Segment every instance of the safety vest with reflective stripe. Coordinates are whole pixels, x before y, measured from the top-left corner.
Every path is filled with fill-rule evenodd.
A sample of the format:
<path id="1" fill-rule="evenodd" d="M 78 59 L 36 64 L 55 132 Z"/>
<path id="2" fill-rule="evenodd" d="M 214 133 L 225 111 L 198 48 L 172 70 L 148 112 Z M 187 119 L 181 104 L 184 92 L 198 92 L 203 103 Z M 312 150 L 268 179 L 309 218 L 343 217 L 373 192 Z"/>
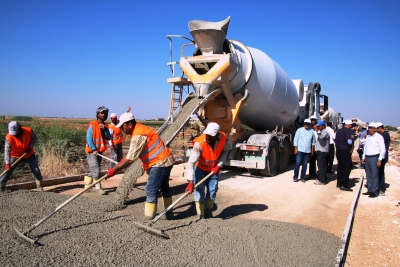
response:
<path id="1" fill-rule="evenodd" d="M 134 135 L 139 135 L 147 137 L 147 142 L 140 153 L 139 157 L 142 162 L 143 167 L 145 170 L 149 169 L 152 165 L 156 164 L 161 161 L 165 160 L 171 153 L 169 149 L 165 145 L 163 141 L 155 131 L 148 127 L 137 122 L 134 129 L 133 133 L 131 135 L 131 140 Z"/>
<path id="2" fill-rule="evenodd" d="M 92 128 L 92 139 L 97 151 L 101 153 L 106 151 L 107 149 L 107 140 L 105 136 L 102 136 L 101 130 L 97 121 L 93 121 L 89 123 L 88 128 L 89 128 L 91 124 Z M 91 153 L 93 152 L 90 147 L 87 141 L 86 142 L 86 147 L 85 149 L 86 153 Z M 104 123 L 104 129 L 107 130 L 108 130 L 108 124 Z"/>
<path id="3" fill-rule="evenodd" d="M 31 141 L 32 129 L 28 127 L 21 127 L 22 133 L 22 142 L 18 137 L 7 134 L 6 137 L 9 142 L 11 145 L 11 157 L 16 158 L 18 158 L 22 156 L 25 151 L 28 153 L 24 158 L 27 159 L 34 154 L 34 152 L 33 148 L 29 148 L 29 145 Z"/>
<path id="4" fill-rule="evenodd" d="M 112 139 L 113 139 L 112 143 L 115 145 L 122 143 L 125 140 L 121 129 L 117 127 L 113 124 L 109 124 L 109 126 L 113 131 Z"/>
<path id="5" fill-rule="evenodd" d="M 202 151 L 202 152 L 196 164 L 195 165 L 204 171 L 209 172 L 211 172 L 212 168 L 218 163 L 218 159 L 220 156 L 222 152 L 226 142 L 226 137 L 225 133 L 219 131 L 218 136 L 218 142 L 215 151 L 214 150 L 206 141 L 206 134 L 202 134 L 202 135 L 194 139 L 194 142 L 196 142 L 200 144 Z"/>

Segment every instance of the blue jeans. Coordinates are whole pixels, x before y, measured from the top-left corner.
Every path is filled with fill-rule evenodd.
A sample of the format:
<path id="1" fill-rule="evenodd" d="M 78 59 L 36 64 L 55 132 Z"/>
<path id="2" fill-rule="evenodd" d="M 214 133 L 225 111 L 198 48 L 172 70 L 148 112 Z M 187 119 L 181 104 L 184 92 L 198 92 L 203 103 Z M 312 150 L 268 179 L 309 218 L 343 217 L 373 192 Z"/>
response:
<path id="1" fill-rule="evenodd" d="M 34 179 L 37 180 L 41 181 L 42 180 L 42 176 L 38 165 L 37 159 L 34 153 L 33 155 L 28 158 L 29 159 L 24 159 L 17 164 L 17 165 L 13 167 L 12 166 L 10 170 L 1 177 L 0 176 L 0 181 L 1 183 L 5 183 L 8 181 L 16 167 L 23 161 L 27 163 L 32 172 L 34 176 Z M 12 165 L 18 158 L 11 157 L 10 160 L 10 165 Z"/>
<path id="2" fill-rule="evenodd" d="M 219 174 L 214 174 L 196 188 L 194 192 L 194 198 L 196 202 L 204 203 L 205 200 L 213 200 L 216 198 L 216 194 L 218 190 L 218 182 Z M 194 183 L 196 186 L 196 183 L 200 181 L 206 176 L 210 173 L 203 170 L 195 166 L 194 171 Z M 205 188 L 207 188 L 207 192 L 205 195 Z"/>
<path id="3" fill-rule="evenodd" d="M 307 164 L 311 153 L 306 153 L 298 151 L 297 155 L 296 156 L 296 161 L 294 170 L 294 174 L 293 179 L 296 180 L 298 179 L 299 172 L 300 166 L 301 164 L 302 167 L 300 179 L 304 180 L 305 178 L 307 168 Z"/>
<path id="4" fill-rule="evenodd" d="M 157 203 L 158 194 L 161 189 L 162 198 L 167 198 L 171 197 L 169 182 L 170 173 L 172 169 L 173 165 L 166 167 L 153 167 L 147 170 L 148 175 L 148 179 L 145 190 L 146 194 L 146 202 L 151 203 Z"/>

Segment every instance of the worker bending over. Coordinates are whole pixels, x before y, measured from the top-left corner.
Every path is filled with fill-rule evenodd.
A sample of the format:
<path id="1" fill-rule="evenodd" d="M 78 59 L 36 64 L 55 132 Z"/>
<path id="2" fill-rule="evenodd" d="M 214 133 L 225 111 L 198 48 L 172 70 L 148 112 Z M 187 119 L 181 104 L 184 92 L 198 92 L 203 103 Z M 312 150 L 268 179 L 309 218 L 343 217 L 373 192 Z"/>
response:
<path id="1" fill-rule="evenodd" d="M 110 177 L 114 176 L 116 172 L 127 167 L 138 159 L 140 159 L 143 167 L 148 175 L 148 179 L 145 190 L 146 194 L 145 211 L 145 218 L 152 219 L 155 217 L 157 209 L 157 199 L 159 191 L 161 191 L 165 209 L 172 204 L 172 199 L 169 184 L 170 173 L 175 160 L 169 149 L 165 145 L 163 141 L 155 131 L 148 127 L 137 122 L 131 113 L 127 112 L 120 116 L 120 121 L 116 126 L 122 130 L 125 134 L 130 135 L 130 147 L 126 157 L 121 160 L 114 168 L 110 168 L 107 172 L 107 176 Z M 167 220 L 175 219 L 172 210 L 166 213 Z"/>
<path id="2" fill-rule="evenodd" d="M 12 167 L 11 166 L 14 162 L 20 158 L 24 153 L 28 153 L 22 158 L 29 166 L 34 176 L 38 191 L 43 191 L 41 182 L 42 180 L 42 176 L 40 170 L 38 166 L 38 162 L 33 148 L 37 140 L 37 136 L 30 127 L 23 127 L 16 121 L 11 121 L 8 125 L 8 133 L 5 138 L 5 147 L 4 152 L 5 170 L 7 171 L 4 175 L 0 177 L 0 191 L 5 191 L 7 181 L 8 181 L 12 173 L 20 162 L 16 165 Z"/>
<path id="3" fill-rule="evenodd" d="M 88 126 L 86 137 L 86 147 L 85 151 L 87 155 L 87 160 L 89 168 L 89 174 L 86 176 L 84 176 L 85 189 L 91 186 L 93 180 L 98 180 L 100 177 L 101 164 L 102 158 L 97 154 L 101 154 L 107 150 L 107 140 L 111 140 L 111 136 L 108 125 L 105 121 L 107 119 L 109 110 L 104 106 L 100 106 L 96 111 L 96 120 L 90 122 Z M 101 188 L 101 184 L 97 183 L 95 186 L 97 193 L 104 195 L 106 192 Z"/>
<path id="4" fill-rule="evenodd" d="M 218 188 L 219 173 L 223 163 L 222 159 L 226 157 L 221 155 L 226 142 L 226 134 L 220 131 L 220 126 L 216 123 L 210 122 L 207 126 L 202 135 L 194 139 L 194 145 L 187 164 L 187 179 L 189 183 L 185 191 L 193 192 L 194 186 L 197 183 L 211 172 L 214 174 L 207 180 L 196 187 L 194 196 L 197 214 L 199 219 L 212 217 L 212 211 Z M 207 192 L 205 195 L 205 188 L 207 188 Z"/>

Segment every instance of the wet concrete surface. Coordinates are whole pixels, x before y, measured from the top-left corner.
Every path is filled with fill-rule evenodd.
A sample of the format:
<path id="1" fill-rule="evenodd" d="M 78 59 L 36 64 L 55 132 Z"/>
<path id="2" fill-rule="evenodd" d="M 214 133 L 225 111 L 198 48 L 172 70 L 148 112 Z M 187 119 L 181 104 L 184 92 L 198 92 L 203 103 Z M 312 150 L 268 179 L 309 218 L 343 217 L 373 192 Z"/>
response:
<path id="1" fill-rule="evenodd" d="M 0 194 L 1 215 L 0 224 L 2 238 L 0 239 L 2 266 L 159 266 L 333 266 L 340 244 L 339 238 L 322 230 L 303 225 L 271 220 L 251 220 L 239 218 L 240 210 L 234 207 L 228 207 L 221 210 L 215 205 L 214 218 L 203 220 L 197 220 L 194 204 L 192 196 L 188 196 L 178 203 L 174 212 L 177 220 L 169 221 L 163 218 L 155 223 L 152 227 L 163 231 L 170 239 L 165 239 L 145 232 L 134 226 L 134 222 L 148 225 L 143 216 L 144 203 L 145 198 L 144 185 L 140 184 L 131 191 L 126 209 L 120 211 L 106 212 L 108 205 L 113 202 L 112 192 L 108 195 L 100 196 L 93 192 L 77 198 L 31 232 L 29 236 L 38 242 L 39 246 L 32 246 L 18 238 L 13 229 L 14 224 L 21 232 L 52 212 L 71 196 L 48 192 L 39 192 L 23 190 Z M 184 189 L 183 185 L 171 187 L 175 196 L 180 194 Z M 161 198 L 158 204 L 158 212 L 163 211 Z"/>

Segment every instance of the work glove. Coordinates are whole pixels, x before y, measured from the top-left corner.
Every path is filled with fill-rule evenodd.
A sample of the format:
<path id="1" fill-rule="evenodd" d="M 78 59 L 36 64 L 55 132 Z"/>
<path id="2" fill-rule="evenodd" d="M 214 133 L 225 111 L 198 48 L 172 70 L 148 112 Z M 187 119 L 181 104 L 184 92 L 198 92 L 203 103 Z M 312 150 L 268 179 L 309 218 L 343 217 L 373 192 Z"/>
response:
<path id="1" fill-rule="evenodd" d="M 185 191 L 185 192 L 189 191 L 189 194 L 192 194 L 193 192 L 194 186 L 193 181 L 189 181 L 189 183 L 186 188 Z"/>
<path id="2" fill-rule="evenodd" d="M 219 173 L 221 168 L 217 165 L 217 167 L 216 165 L 213 169 L 212 167 L 212 171 L 214 174 L 218 174 Z"/>
<path id="3" fill-rule="evenodd" d="M 107 177 L 109 178 L 115 175 L 116 172 L 114 168 L 110 168 L 107 172 Z"/>
<path id="4" fill-rule="evenodd" d="M 6 164 L 5 166 L 5 170 L 8 170 L 8 172 L 11 168 L 10 164 Z"/>

